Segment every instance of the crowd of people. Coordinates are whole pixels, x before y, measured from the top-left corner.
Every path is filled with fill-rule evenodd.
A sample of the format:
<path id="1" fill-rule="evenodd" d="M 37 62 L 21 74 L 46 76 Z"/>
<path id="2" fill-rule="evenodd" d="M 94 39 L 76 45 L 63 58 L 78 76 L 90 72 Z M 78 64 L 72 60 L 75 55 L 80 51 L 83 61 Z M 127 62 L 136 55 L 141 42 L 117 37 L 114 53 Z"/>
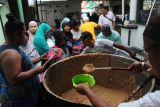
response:
<path id="1" fill-rule="evenodd" d="M 121 38 L 120 34 L 115 30 L 115 18 L 113 13 L 105 6 L 101 6 L 101 14 L 98 23 L 90 21 L 88 15 L 83 15 L 82 19 L 83 21 L 81 24 L 80 21 L 66 17 L 62 21 L 60 25 L 60 29 L 53 29 L 47 22 L 43 22 L 39 25 L 34 21 L 30 21 L 28 27 L 28 31 L 26 31 L 24 24 L 20 21 L 11 13 L 6 15 L 8 20 L 5 25 L 6 42 L 0 46 L 0 101 L 4 107 L 34 107 L 39 106 L 40 99 L 39 98 L 41 89 L 40 76 L 36 75 L 43 73 L 48 63 L 46 57 L 47 55 L 51 57 L 57 61 L 74 55 L 92 53 L 102 53 L 113 54 L 117 55 L 131 59 L 135 59 L 135 53 L 126 46 L 122 45 Z M 157 70 L 155 73 L 158 78 L 159 74 L 160 69 L 158 63 L 159 41 L 158 43 L 159 38 L 158 34 L 160 34 L 158 28 L 160 25 L 160 23 L 155 23 L 155 19 L 149 23 L 144 33 L 144 37 L 145 49 L 149 55 L 149 59 L 153 67 Z M 156 107 L 160 106 L 160 101 L 158 101 L 159 91 L 149 94 L 137 101 L 129 103 L 124 103 L 119 105 L 118 107 Z M 77 87 L 78 92 L 85 94 L 90 100 L 94 107 L 111 107 L 108 103 L 96 97 L 90 89 L 87 84 L 82 84 Z M 136 62 L 131 65 L 130 69 L 135 72 L 137 69 L 141 69 L 141 63 Z M 149 68 L 152 66 L 144 63 L 144 68 Z M 96 33 L 95 29 L 100 29 L 100 33 Z M 154 25 L 158 26 L 154 29 L 152 29 Z M 46 60 L 41 64 L 38 63 L 44 60 Z"/>

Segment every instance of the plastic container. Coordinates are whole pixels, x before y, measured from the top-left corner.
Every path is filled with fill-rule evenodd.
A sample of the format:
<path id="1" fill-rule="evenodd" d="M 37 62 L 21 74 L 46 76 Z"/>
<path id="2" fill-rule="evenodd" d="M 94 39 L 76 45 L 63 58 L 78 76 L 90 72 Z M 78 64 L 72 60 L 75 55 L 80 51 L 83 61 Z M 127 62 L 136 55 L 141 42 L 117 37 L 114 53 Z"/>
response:
<path id="1" fill-rule="evenodd" d="M 95 81 L 94 77 L 88 74 L 78 74 L 80 75 L 75 75 L 72 79 L 72 83 L 74 87 L 78 87 L 76 86 L 82 83 L 88 83 L 90 87 L 93 87 L 95 85 Z"/>

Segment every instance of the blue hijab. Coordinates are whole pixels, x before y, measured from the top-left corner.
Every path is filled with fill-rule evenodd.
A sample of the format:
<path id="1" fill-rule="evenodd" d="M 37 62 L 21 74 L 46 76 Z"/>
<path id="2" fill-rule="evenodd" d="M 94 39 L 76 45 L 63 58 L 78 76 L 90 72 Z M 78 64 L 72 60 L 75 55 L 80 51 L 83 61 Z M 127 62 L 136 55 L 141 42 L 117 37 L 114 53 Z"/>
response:
<path id="1" fill-rule="evenodd" d="M 51 27 L 47 24 L 46 23 L 42 23 L 37 30 L 34 38 L 34 42 L 33 42 L 36 49 L 40 55 L 42 55 L 50 50 L 50 48 L 47 43 L 46 36 L 45 38 L 45 33 L 50 31 Z"/>

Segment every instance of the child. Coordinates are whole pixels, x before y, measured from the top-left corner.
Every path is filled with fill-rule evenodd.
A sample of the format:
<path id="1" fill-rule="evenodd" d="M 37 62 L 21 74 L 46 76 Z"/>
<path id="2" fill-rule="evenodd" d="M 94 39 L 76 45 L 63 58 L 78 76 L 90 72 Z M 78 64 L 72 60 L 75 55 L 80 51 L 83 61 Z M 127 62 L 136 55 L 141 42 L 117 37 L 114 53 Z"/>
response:
<path id="1" fill-rule="evenodd" d="M 72 54 L 73 46 L 73 36 L 70 30 L 70 24 L 68 23 L 63 23 L 62 27 L 63 29 L 63 33 L 66 43 L 66 45 L 69 51 L 69 56 L 73 55 Z"/>
<path id="2" fill-rule="evenodd" d="M 75 20 L 71 20 L 71 25 L 72 29 L 71 32 L 73 36 L 73 40 L 74 44 L 73 49 L 73 54 L 79 54 L 81 52 L 82 48 L 82 44 L 80 39 L 81 35 L 81 32 L 79 26 L 80 28 L 79 22 Z"/>

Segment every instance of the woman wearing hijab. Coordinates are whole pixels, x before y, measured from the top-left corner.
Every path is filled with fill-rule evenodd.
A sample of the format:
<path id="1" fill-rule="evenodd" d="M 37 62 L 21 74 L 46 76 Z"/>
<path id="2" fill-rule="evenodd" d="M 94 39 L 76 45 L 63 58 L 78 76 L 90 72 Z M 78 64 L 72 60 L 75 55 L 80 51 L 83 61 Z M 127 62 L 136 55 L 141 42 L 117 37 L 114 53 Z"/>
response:
<path id="1" fill-rule="evenodd" d="M 42 55 L 49 51 L 50 49 L 50 48 L 47 43 L 46 36 L 45 37 L 46 33 L 48 33 L 51 29 L 51 28 L 48 24 L 44 23 L 42 23 L 37 30 L 35 36 L 34 41 L 34 45 L 39 54 Z"/>
<path id="2" fill-rule="evenodd" d="M 73 36 L 70 29 L 70 24 L 68 23 L 63 23 L 62 28 L 63 28 L 63 32 L 66 43 L 67 48 L 68 47 L 70 55 L 72 55 L 73 45 Z"/>
<path id="3" fill-rule="evenodd" d="M 34 21 L 30 21 L 29 24 L 29 28 L 27 32 L 26 31 L 27 41 L 26 42 L 22 47 L 25 51 L 27 55 L 31 57 L 31 58 L 35 58 L 39 57 L 39 55 L 36 49 L 35 48 L 34 43 L 33 45 L 33 41 L 35 36 L 36 31 L 38 27 L 37 23 Z"/>
<path id="4" fill-rule="evenodd" d="M 60 25 L 60 30 L 63 31 L 63 23 L 69 23 L 70 21 L 71 20 L 67 17 L 64 17 Z"/>

